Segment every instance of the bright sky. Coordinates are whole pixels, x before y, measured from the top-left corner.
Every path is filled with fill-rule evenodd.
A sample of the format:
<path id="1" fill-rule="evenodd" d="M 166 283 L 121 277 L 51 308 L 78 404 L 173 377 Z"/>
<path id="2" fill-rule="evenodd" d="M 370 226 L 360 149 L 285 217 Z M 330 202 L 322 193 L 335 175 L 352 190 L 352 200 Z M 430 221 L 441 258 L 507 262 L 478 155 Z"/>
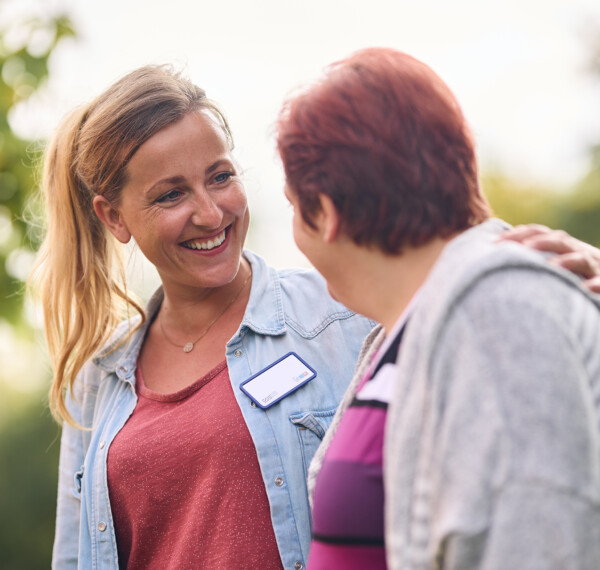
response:
<path id="1" fill-rule="evenodd" d="M 189 0 L 0 0 L 5 21 L 19 12 L 67 11 L 74 21 L 80 37 L 64 43 L 52 61 L 50 85 L 40 98 L 12 118 L 15 125 L 30 135 L 48 135 L 66 110 L 96 95 L 117 78 L 141 64 L 169 62 L 184 68 L 189 76 L 221 104 L 230 120 L 242 165 L 247 169 L 247 186 L 253 219 L 248 244 L 278 267 L 305 263 L 293 245 L 289 225 L 290 215 L 282 195 L 283 178 L 276 160 L 271 129 L 281 102 L 292 88 L 316 76 L 324 65 L 365 46 L 384 45 L 406 51 L 432 66 L 455 92 L 476 134 L 482 167 L 499 167 L 508 173 L 552 186 L 572 182 L 587 169 L 586 146 L 600 139 L 600 82 L 594 82 L 587 71 L 592 32 L 600 36 L 600 2 L 596 0 L 420 0 L 214 0 L 210 2 Z"/>

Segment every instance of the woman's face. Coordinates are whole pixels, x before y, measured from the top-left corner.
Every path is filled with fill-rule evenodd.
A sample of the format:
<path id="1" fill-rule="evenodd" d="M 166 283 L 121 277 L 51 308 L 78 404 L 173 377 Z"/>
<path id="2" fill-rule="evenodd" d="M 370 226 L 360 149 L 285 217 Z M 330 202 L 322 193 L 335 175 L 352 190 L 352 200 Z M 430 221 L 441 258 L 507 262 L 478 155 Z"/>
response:
<path id="1" fill-rule="evenodd" d="M 223 129 L 209 113 L 202 111 L 189 113 L 180 120 L 158 132 L 141 146 L 130 161 L 127 168 L 128 180 L 122 191 L 119 207 L 115 208 L 121 227 L 113 232 L 123 243 L 133 237 L 144 255 L 155 265 L 165 287 L 219 287 L 232 281 L 238 271 L 249 222 L 249 215 L 244 187 L 240 179 Z"/>
<path id="2" fill-rule="evenodd" d="M 338 251 L 325 236 L 327 232 L 325 219 L 329 218 L 322 209 L 317 213 L 314 220 L 316 228 L 311 227 L 303 218 L 298 196 L 287 184 L 284 191 L 286 197 L 293 209 L 293 220 L 292 224 L 294 241 L 299 249 L 326 280 L 330 294 L 335 298 L 339 300 L 337 295 L 336 284 L 341 277 Z M 322 206 L 327 205 L 322 202 Z"/>

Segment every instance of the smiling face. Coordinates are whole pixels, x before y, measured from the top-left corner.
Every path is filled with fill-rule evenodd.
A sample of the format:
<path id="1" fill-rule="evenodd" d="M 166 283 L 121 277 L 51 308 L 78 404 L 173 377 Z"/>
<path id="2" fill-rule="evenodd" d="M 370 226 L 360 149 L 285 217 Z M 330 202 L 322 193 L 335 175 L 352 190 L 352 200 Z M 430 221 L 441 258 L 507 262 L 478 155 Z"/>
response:
<path id="1" fill-rule="evenodd" d="M 118 239 L 124 243 L 133 237 L 143 253 L 156 267 L 166 290 L 171 290 L 175 287 L 220 287 L 232 281 L 237 274 L 249 222 L 246 195 L 230 150 L 227 139 L 220 125 L 207 112 L 199 111 L 190 113 L 177 122 L 160 131 L 141 145 L 129 163 L 127 169 L 128 179 L 122 191 L 118 206 L 109 206 L 102 197 L 96 197 L 95 208 L 100 217 Z"/>

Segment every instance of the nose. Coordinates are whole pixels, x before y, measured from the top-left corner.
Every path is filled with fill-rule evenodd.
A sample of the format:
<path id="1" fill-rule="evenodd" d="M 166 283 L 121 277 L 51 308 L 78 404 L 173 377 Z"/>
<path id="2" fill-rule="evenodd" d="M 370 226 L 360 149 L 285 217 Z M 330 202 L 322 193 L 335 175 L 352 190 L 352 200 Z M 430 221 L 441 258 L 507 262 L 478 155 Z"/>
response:
<path id="1" fill-rule="evenodd" d="M 194 207 L 191 218 L 192 223 L 196 226 L 209 229 L 216 229 L 221 225 L 223 218 L 223 213 L 221 209 L 209 192 L 204 189 L 199 189 L 194 196 Z"/>

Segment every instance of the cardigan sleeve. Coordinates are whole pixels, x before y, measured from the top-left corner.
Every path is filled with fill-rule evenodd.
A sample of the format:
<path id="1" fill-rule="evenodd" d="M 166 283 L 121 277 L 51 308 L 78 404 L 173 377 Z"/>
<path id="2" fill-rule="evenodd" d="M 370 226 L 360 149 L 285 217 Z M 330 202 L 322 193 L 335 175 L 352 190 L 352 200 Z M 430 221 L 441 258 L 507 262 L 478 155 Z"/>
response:
<path id="1" fill-rule="evenodd" d="M 386 495 L 390 568 L 424 568 L 505 570 L 600 568 L 600 474 L 598 392 L 600 377 L 598 366 L 599 321 L 597 309 L 571 286 L 556 279 L 541 279 L 533 271 L 513 270 L 483 278 L 450 308 L 424 357 L 427 361 L 426 372 L 414 381 L 421 389 L 421 433 L 408 434 L 420 439 L 416 457 L 408 457 L 400 446 L 388 447 L 387 457 L 397 474 L 413 462 L 412 476 L 396 479 L 406 486 Z M 399 524 L 401 515 L 409 520 Z"/>

